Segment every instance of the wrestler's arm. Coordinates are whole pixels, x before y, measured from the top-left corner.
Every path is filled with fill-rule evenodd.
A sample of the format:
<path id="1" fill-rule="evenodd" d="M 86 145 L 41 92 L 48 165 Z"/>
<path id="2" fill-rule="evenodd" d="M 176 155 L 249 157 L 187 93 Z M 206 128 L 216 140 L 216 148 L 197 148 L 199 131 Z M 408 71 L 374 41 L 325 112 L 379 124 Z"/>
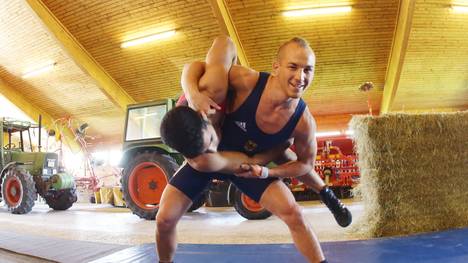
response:
<path id="1" fill-rule="evenodd" d="M 235 46 L 230 38 L 223 36 L 216 38 L 208 52 L 205 62 L 195 62 L 185 65 L 181 77 L 181 84 L 190 106 L 196 110 L 208 114 L 212 107 L 219 110 L 218 103 L 224 102 L 227 93 L 228 85 L 228 72 L 235 61 L 237 55 Z"/>
<path id="2" fill-rule="evenodd" d="M 313 170 L 315 162 L 317 149 L 317 144 L 315 135 L 316 131 L 316 126 L 315 121 L 307 108 L 304 112 L 302 120 L 304 122 L 299 124 L 297 130 L 295 131 L 294 142 L 297 158 L 297 160 L 288 162 L 271 169 L 270 168 L 269 175 L 273 177 L 294 177 L 301 176 L 308 173 Z"/>
<path id="3" fill-rule="evenodd" d="M 224 151 L 209 153 L 205 153 L 193 158 L 187 160 L 190 166 L 195 169 L 202 172 L 219 172 L 231 174 L 244 171 L 239 167 L 243 164 L 254 164 L 265 165 L 273 160 L 278 159 L 291 144 L 290 140 L 268 151 L 254 155 L 255 156 L 250 157 L 245 154 L 240 152 Z"/>
<path id="4" fill-rule="evenodd" d="M 268 172 L 269 177 L 277 177 L 281 178 L 290 177 L 298 177 L 313 171 L 316 156 L 317 144 L 315 136 L 316 130 L 316 124 L 310 112 L 306 109 L 300 123 L 299 123 L 294 135 L 294 143 L 296 150 L 297 159 L 282 164 L 276 167 L 269 169 Z M 251 165 L 249 166 L 242 166 L 245 172 L 236 174 L 239 176 L 244 177 L 259 177 L 262 173 L 261 169 L 265 169 L 258 165 Z M 288 156 L 293 158 L 293 155 L 289 153 Z"/>
<path id="5" fill-rule="evenodd" d="M 224 95 L 223 94 L 223 90 L 219 89 L 208 89 L 204 87 L 199 86 L 200 79 L 201 79 L 205 72 L 206 67 L 204 62 L 197 61 L 184 65 L 181 77 L 181 85 L 186 98 L 190 107 L 197 111 L 201 111 L 207 114 L 211 108 L 220 109 L 220 106 L 216 103 L 222 103 Z"/>

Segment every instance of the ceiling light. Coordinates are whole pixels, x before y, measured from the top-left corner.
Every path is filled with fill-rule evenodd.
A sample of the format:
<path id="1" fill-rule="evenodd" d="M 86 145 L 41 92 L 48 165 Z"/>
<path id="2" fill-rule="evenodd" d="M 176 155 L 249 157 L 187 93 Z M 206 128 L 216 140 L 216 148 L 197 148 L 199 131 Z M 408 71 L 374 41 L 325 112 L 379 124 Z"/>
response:
<path id="1" fill-rule="evenodd" d="M 468 6 L 457 5 L 453 5 L 452 8 L 453 11 L 457 13 L 468 13 Z"/>
<path id="2" fill-rule="evenodd" d="M 125 48 L 150 42 L 152 42 L 158 40 L 165 39 L 175 35 L 176 31 L 174 30 L 170 30 L 172 31 L 168 31 L 143 37 L 128 41 L 122 43 L 120 47 Z"/>
<path id="3" fill-rule="evenodd" d="M 341 135 L 341 132 L 339 131 L 328 131 L 324 132 L 316 132 L 316 137 L 326 137 L 337 136 Z"/>
<path id="4" fill-rule="evenodd" d="M 293 17 L 304 16 L 313 15 L 330 14 L 346 12 L 350 12 L 352 8 L 350 7 L 352 6 L 336 6 L 332 7 L 321 7 L 306 9 L 293 10 L 283 11 L 283 15 L 289 17 Z"/>
<path id="5" fill-rule="evenodd" d="M 28 78 L 36 76 L 41 74 L 52 70 L 56 64 L 55 62 L 54 62 L 40 68 L 35 69 L 25 73 L 22 76 L 23 79 Z"/>

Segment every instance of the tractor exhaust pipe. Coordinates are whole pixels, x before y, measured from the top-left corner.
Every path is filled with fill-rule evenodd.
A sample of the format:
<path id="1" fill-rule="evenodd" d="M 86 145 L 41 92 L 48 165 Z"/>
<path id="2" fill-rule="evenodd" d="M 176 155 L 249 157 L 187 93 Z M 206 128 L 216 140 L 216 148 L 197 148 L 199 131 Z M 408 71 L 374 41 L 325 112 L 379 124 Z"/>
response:
<path id="1" fill-rule="evenodd" d="M 43 116 L 39 115 L 39 124 L 38 122 L 39 127 L 38 144 L 38 151 L 41 152 L 41 135 L 42 121 L 42 117 Z"/>

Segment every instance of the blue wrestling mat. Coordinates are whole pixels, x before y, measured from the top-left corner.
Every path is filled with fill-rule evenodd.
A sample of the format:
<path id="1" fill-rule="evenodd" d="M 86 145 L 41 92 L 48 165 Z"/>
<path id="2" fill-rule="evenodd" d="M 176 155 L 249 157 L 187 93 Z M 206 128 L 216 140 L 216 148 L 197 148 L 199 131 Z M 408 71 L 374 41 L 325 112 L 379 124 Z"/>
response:
<path id="1" fill-rule="evenodd" d="M 429 263 L 444 262 L 468 263 L 468 228 L 459 229 L 411 236 L 386 238 L 367 240 L 332 242 L 323 242 L 322 247 L 327 259 L 331 263 L 357 262 L 364 263 L 431 262 Z M 179 244 L 174 262 L 183 263 L 188 262 L 195 263 L 218 262 L 222 263 L 235 262 L 264 262 L 273 263 L 306 262 L 292 244 L 213 245 L 195 244 Z M 94 261 L 94 263 L 111 262 L 158 262 L 154 244 L 146 244 L 125 249 Z"/>

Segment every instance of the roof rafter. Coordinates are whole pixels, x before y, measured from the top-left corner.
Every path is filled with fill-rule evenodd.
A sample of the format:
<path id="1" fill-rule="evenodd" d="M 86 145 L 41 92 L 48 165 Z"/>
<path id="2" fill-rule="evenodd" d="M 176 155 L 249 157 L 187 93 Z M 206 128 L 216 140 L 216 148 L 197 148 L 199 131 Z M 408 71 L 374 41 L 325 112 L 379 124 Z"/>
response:
<path id="1" fill-rule="evenodd" d="M 390 111 L 399 85 L 402 70 L 408 45 L 410 32 L 412 27 L 412 20 L 414 12 L 415 0 L 400 0 L 400 4 L 399 8 L 396 28 L 394 33 L 392 46 L 389 59 L 385 80 L 382 102 L 380 109 L 380 114 L 384 114 Z"/>
<path id="2" fill-rule="evenodd" d="M 218 18 L 219 24 L 221 27 L 221 31 L 232 39 L 236 46 L 237 50 L 238 57 L 241 65 L 249 68 L 249 63 L 244 50 L 233 21 L 229 11 L 226 2 L 223 0 L 210 0 L 211 5 L 216 17 Z"/>
<path id="3" fill-rule="evenodd" d="M 51 129 L 55 129 L 58 123 L 54 123 L 54 118 L 46 112 L 38 107 L 32 104 L 22 95 L 16 90 L 8 85 L 0 79 L 0 93 L 6 97 L 10 101 L 19 108 L 27 115 L 34 120 L 38 120 L 38 115 L 42 115 L 42 123 L 44 127 Z M 65 143 L 74 151 L 81 150 L 81 146 L 75 141 L 75 137 L 71 131 L 67 127 L 63 126 L 59 127 L 62 132 L 63 138 L 65 139 Z M 55 131 L 59 133 L 60 131 Z"/>
<path id="4" fill-rule="evenodd" d="M 81 45 L 74 37 L 61 23 L 44 4 L 41 0 L 27 0 L 29 5 L 46 26 L 47 29 L 51 31 L 58 41 L 64 48 L 74 61 L 79 66 L 96 81 L 102 92 L 121 110 L 125 111 L 128 104 L 132 104 L 136 102 L 99 64 Z"/>

